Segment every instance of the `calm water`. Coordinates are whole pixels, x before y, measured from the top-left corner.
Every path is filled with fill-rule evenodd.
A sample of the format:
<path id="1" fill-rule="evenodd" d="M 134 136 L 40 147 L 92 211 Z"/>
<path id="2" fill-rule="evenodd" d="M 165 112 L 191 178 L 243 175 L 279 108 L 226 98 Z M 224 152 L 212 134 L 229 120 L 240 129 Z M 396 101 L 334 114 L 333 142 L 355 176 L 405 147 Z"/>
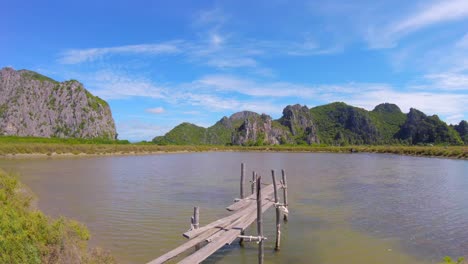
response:
<path id="1" fill-rule="evenodd" d="M 228 214 L 224 209 L 238 194 L 240 163 L 245 162 L 250 176 L 253 169 L 270 180 L 270 169 L 285 169 L 288 176 L 290 212 L 290 221 L 283 226 L 282 251 L 274 253 L 274 210 L 270 209 L 266 214 L 265 230 L 268 238 L 265 257 L 267 263 L 345 263 L 349 264 L 376 263 L 436 263 L 446 255 L 468 256 L 468 161 L 375 154 L 245 153 L 195 153 L 141 156 L 35 160 L 0 160 L 0 168 L 21 173 L 20 178 L 39 196 L 39 207 L 49 214 L 72 217 L 87 224 L 93 235 L 92 244 L 109 249 L 123 263 L 145 263 L 186 241 L 180 234 L 188 229 L 193 205 L 201 206 L 201 225 Z M 241 248 L 236 244 L 224 248 L 208 259 L 206 263 L 256 263 L 257 247 L 254 243 Z M 253 228 L 246 233 L 256 233 Z"/>

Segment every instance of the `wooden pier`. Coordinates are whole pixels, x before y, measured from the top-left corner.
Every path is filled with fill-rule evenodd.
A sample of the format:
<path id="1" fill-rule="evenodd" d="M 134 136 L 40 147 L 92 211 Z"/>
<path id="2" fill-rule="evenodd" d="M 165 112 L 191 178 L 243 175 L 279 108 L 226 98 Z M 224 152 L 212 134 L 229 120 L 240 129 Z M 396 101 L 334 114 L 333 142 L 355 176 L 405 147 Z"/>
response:
<path id="1" fill-rule="evenodd" d="M 271 170 L 272 180 L 272 184 L 264 184 L 261 176 L 252 171 L 251 190 L 252 194 L 246 197 L 244 196 L 245 175 L 245 166 L 243 162 L 241 165 L 240 198 L 235 199 L 235 203 L 225 208 L 232 214 L 200 227 L 199 218 L 199 208 L 195 206 L 191 222 L 190 229 L 182 235 L 189 240 L 178 247 L 151 261 L 147 264 L 155 264 L 164 263 L 181 255 L 194 248 L 198 249 L 178 262 L 186 264 L 200 263 L 225 245 L 233 243 L 239 237 L 239 243 L 249 242 L 253 241 L 258 243 L 258 263 L 262 264 L 264 256 L 264 242 L 267 238 L 263 236 L 263 213 L 271 207 L 276 207 L 276 236 L 275 251 L 280 249 L 281 227 L 280 218 L 283 213 L 283 220 L 287 221 L 288 213 L 286 176 L 284 170 L 282 170 L 282 179 L 278 184 L 275 177 L 275 172 Z M 253 235 L 245 235 L 245 231 L 255 220 L 257 223 L 257 234 Z M 279 203 L 278 190 L 283 189 L 283 203 Z"/>

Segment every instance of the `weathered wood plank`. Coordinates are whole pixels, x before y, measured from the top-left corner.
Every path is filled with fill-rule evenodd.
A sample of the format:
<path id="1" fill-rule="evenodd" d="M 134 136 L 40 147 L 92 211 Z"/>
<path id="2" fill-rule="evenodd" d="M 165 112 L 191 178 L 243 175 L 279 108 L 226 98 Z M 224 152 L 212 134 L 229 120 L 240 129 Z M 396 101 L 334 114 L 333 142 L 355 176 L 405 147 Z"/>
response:
<path id="1" fill-rule="evenodd" d="M 225 208 L 229 211 L 236 211 L 244 208 L 245 207 L 256 203 L 256 194 L 253 194 L 249 196 Z M 274 190 L 273 185 L 274 184 L 270 184 L 262 189 L 262 193 L 264 194 L 264 197 L 270 196 L 272 195 Z"/>
<path id="2" fill-rule="evenodd" d="M 223 236 L 227 230 L 234 229 L 240 233 L 241 229 L 245 229 L 255 220 L 256 216 L 254 213 L 256 210 L 256 208 L 250 212 L 247 212 L 238 219 L 222 228 L 214 228 L 207 230 L 198 236 L 190 240 L 176 248 L 152 261 L 147 264 L 159 264 L 164 263 L 174 258 L 195 246 L 205 241 L 208 242 L 213 242 L 219 237 Z M 263 212 L 265 211 L 273 205 L 273 202 L 269 200 L 263 200 L 262 207 Z"/>
<path id="3" fill-rule="evenodd" d="M 256 199 L 249 203 L 245 205 L 247 206 L 245 206 L 234 213 L 226 217 L 217 220 L 202 227 L 197 228 L 199 229 L 190 230 L 184 233 L 183 236 L 190 239 L 197 236 L 202 233 L 212 228 L 223 227 L 224 227 L 234 221 L 238 218 L 247 213 L 245 210 L 255 210 L 256 200 Z M 273 185 L 271 185 L 271 191 L 267 192 L 270 195 L 264 196 L 264 200 L 272 199 L 271 196 L 273 192 Z M 261 190 L 268 188 L 266 187 Z"/>
<path id="4" fill-rule="evenodd" d="M 244 212 L 243 216 L 234 221 L 233 223 L 226 227 L 225 227 L 221 229 L 227 230 L 233 226 L 236 226 L 243 222 L 247 217 L 256 216 L 257 206 L 251 206 L 246 210 L 241 211 Z M 272 199 L 263 199 L 262 202 L 262 207 L 263 209 L 266 205 L 268 208 L 272 205 L 269 204 L 274 202 L 273 201 Z M 211 241 L 215 240 L 216 237 L 222 234 L 223 233 L 217 233 L 207 239 L 207 242 L 211 242 Z"/>
<path id="5" fill-rule="evenodd" d="M 244 210 L 240 210 L 228 216 L 217 220 L 197 229 L 191 230 L 188 231 L 183 234 L 183 236 L 190 239 L 195 237 L 210 229 L 215 228 L 219 228 L 219 227 L 223 228 L 231 223 L 236 220 L 244 214 L 245 214 Z M 247 209 L 249 208 L 244 208 Z"/>
<path id="6" fill-rule="evenodd" d="M 208 230 L 199 236 L 195 238 L 190 240 L 176 248 L 170 251 L 154 260 L 153 259 L 150 263 L 149 261 L 148 264 L 159 264 L 164 263 L 174 258 L 193 247 L 203 242 L 208 238 L 214 234 L 221 231 L 221 229 L 210 229 L 212 230 Z"/>
<path id="7" fill-rule="evenodd" d="M 213 240 L 213 241 L 191 255 L 183 259 L 179 264 L 185 264 L 200 263 L 226 244 L 231 244 L 240 234 L 241 230 L 245 229 L 254 222 L 257 217 L 254 213 L 250 215 L 248 215 L 246 219 L 237 225 L 226 231 L 224 230 L 220 232 L 224 232 L 219 235 L 217 239 Z M 266 211 L 269 208 L 273 205 L 273 202 L 269 201 L 261 208 L 262 212 Z"/>

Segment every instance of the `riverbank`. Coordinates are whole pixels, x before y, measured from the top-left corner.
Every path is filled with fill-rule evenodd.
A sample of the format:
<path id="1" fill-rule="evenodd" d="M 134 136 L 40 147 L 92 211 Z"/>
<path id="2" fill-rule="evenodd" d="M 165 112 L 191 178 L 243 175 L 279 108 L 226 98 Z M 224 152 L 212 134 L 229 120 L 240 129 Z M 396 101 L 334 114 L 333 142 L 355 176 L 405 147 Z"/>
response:
<path id="1" fill-rule="evenodd" d="M 395 146 L 391 145 L 387 146 L 316 146 L 300 145 L 250 146 L 243 146 L 189 145 L 156 145 L 148 143 L 146 144 L 110 144 L 88 143 L 39 143 L 27 141 L 11 142 L 0 141 L 0 156 L 11 158 L 61 157 L 96 156 L 123 155 L 144 155 L 168 153 L 195 152 L 210 152 L 214 151 L 223 152 L 229 152 L 233 151 L 240 152 L 313 152 L 346 153 L 355 152 L 378 153 L 384 153 L 415 156 L 438 157 L 461 159 L 468 159 L 468 146 Z"/>
<path id="2" fill-rule="evenodd" d="M 62 217 L 54 219 L 44 214 L 32 205 L 33 196 L 29 188 L 20 183 L 15 176 L 4 172 L 0 169 L 0 220 L 0 263 L 85 263 L 89 264 L 102 263 L 115 263 L 114 259 L 109 253 L 99 249 L 92 249 L 88 248 L 88 241 L 90 238 L 89 230 L 81 223 Z"/>

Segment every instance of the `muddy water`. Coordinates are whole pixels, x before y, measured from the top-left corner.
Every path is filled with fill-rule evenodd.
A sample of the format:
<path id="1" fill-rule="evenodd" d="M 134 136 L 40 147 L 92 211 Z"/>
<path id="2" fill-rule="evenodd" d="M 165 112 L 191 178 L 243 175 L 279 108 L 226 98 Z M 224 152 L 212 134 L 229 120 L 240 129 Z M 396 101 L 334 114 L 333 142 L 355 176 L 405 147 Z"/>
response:
<path id="1" fill-rule="evenodd" d="M 282 227 L 282 251 L 274 253 L 274 212 L 271 208 L 265 215 L 265 229 L 267 237 L 265 263 L 343 263 L 352 264 L 373 263 L 392 264 L 438 263 L 445 255 L 468 256 L 468 161 L 375 154 L 274 153 L 193 153 L 188 154 L 167 154 L 143 156 L 98 157 L 70 159 L 0 160 L 0 168 L 20 173 L 20 178 L 39 196 L 39 207 L 49 214 L 69 216 L 86 223 L 93 235 L 91 243 L 111 250 L 121 263 L 144 263 L 164 253 L 185 241 L 180 235 L 189 228 L 189 219 L 194 205 L 201 206 L 201 225 L 227 214 L 223 208 L 238 196 L 240 163 L 245 162 L 248 171 L 256 170 L 269 180 L 271 169 L 285 169 L 288 176 L 290 212 L 290 221 Z M 256 244 L 252 243 L 242 248 L 235 244 L 224 248 L 208 259 L 205 263 L 255 263 L 257 256 Z M 254 229 L 246 233 L 255 233 Z"/>

